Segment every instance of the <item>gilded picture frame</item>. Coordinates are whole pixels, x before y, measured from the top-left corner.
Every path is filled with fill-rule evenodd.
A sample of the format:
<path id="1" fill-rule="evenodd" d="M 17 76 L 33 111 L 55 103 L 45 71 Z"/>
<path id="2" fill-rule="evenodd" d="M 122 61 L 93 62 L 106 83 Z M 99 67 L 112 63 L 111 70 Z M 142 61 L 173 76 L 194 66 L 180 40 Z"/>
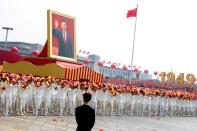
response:
<path id="1" fill-rule="evenodd" d="M 75 23 L 75 17 L 70 16 L 56 11 L 50 10 L 48 10 L 47 13 L 47 24 L 48 40 L 47 44 L 48 48 L 48 57 L 71 62 L 77 62 L 77 56 L 76 52 L 77 48 L 76 42 Z"/>

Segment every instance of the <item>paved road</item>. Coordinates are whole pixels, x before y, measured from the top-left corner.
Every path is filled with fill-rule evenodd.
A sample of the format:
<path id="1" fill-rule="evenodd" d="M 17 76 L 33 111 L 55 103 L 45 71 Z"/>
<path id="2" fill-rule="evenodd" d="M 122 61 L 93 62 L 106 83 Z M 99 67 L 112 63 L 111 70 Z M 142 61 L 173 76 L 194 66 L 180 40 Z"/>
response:
<path id="1" fill-rule="evenodd" d="M 152 118 L 144 117 L 97 117 L 96 120 L 95 126 L 93 130 L 94 131 L 99 131 L 99 127 L 104 129 L 104 131 L 197 131 L 197 118 L 187 117 L 150 117 Z M 0 131 L 75 131 L 76 127 L 76 125 L 74 117 L 58 116 L 0 116 Z"/>

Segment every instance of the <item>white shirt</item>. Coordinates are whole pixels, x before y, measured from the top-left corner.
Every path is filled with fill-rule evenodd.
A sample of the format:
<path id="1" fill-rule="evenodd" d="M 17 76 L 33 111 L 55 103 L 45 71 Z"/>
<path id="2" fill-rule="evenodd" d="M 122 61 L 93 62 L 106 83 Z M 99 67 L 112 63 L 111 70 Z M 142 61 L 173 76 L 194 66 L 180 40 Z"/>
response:
<path id="1" fill-rule="evenodd" d="M 97 102 L 97 91 L 95 92 L 90 93 L 92 94 L 92 100 L 93 102 Z"/>
<path id="2" fill-rule="evenodd" d="M 40 87 L 36 87 L 34 91 L 35 91 L 34 97 L 37 99 L 42 99 L 43 95 L 43 87 L 41 85 Z"/>
<path id="3" fill-rule="evenodd" d="M 45 99 L 51 99 L 52 98 L 52 94 L 53 90 L 51 87 L 46 87 L 45 90 L 45 97 L 44 95 Z"/>
<path id="4" fill-rule="evenodd" d="M 11 90 L 13 91 L 12 94 L 13 96 L 17 96 L 17 85 L 11 85 L 13 89 Z"/>
<path id="5" fill-rule="evenodd" d="M 62 31 L 63 40 L 65 40 L 67 39 L 67 35 L 66 31 Z M 63 42 L 65 43 L 66 41 Z"/>
<path id="6" fill-rule="evenodd" d="M 21 89 L 23 88 L 19 85 L 17 89 L 18 92 L 17 93 L 19 98 L 24 99 L 26 99 L 27 91 L 27 89 Z"/>
<path id="7" fill-rule="evenodd" d="M 13 89 L 12 85 L 8 85 L 6 89 L 6 97 L 11 98 L 12 98 L 13 93 Z"/>
<path id="8" fill-rule="evenodd" d="M 78 89 L 77 92 L 77 99 L 82 101 L 83 99 L 83 91 L 80 89 Z"/>
<path id="9" fill-rule="evenodd" d="M 77 91 L 77 89 L 74 89 L 74 90 L 70 88 L 68 90 L 68 100 L 71 101 L 76 101 Z"/>
<path id="10" fill-rule="evenodd" d="M 131 94 L 129 96 L 129 103 L 133 105 L 135 104 L 135 100 L 134 102 L 135 99 L 135 96 Z"/>
<path id="11" fill-rule="evenodd" d="M 97 89 L 97 100 L 100 101 L 102 100 L 102 96 L 103 92 L 100 88 L 98 91 Z"/>
<path id="12" fill-rule="evenodd" d="M 57 91 L 57 98 L 60 99 L 66 99 L 67 95 L 67 91 L 63 88 L 59 88 Z"/>

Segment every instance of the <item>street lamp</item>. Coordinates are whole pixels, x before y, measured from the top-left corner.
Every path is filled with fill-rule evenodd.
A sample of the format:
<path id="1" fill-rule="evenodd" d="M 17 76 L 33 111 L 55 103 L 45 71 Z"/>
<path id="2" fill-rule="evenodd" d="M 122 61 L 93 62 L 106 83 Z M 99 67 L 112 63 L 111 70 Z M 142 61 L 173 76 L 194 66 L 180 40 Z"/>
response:
<path id="1" fill-rule="evenodd" d="M 3 27 L 1 28 L 6 30 L 6 39 L 5 43 L 6 42 L 5 48 L 7 51 L 7 44 L 8 32 L 9 30 L 13 30 L 13 28 L 9 27 Z"/>

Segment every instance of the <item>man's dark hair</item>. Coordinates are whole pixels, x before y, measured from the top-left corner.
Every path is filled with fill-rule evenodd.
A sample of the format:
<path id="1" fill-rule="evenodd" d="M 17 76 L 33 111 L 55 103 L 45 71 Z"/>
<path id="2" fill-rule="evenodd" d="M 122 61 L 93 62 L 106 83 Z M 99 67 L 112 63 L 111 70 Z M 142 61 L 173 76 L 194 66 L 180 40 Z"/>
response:
<path id="1" fill-rule="evenodd" d="M 83 99 L 85 103 L 89 102 L 91 99 L 92 95 L 89 93 L 84 93 L 83 95 Z"/>
<path id="2" fill-rule="evenodd" d="M 65 19 L 62 19 L 61 22 L 65 22 L 66 23 Z"/>

